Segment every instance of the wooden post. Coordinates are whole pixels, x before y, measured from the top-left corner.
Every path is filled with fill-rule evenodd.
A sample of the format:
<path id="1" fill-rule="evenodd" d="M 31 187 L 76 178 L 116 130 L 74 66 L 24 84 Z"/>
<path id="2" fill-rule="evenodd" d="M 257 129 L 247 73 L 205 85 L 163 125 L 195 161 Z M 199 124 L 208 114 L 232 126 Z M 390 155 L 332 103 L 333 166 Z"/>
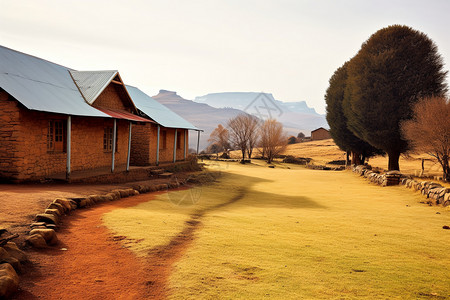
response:
<path id="1" fill-rule="evenodd" d="M 67 163 L 66 176 L 66 180 L 69 181 L 70 180 L 71 168 L 71 117 L 69 114 L 67 121 L 67 140 L 66 144 L 67 150 Z"/>
<path id="2" fill-rule="evenodd" d="M 200 132 L 198 129 L 197 133 L 198 131 L 198 135 L 197 148 L 197 156 L 199 153 L 199 148 L 200 136 Z"/>
<path id="3" fill-rule="evenodd" d="M 117 128 L 116 119 L 114 119 L 113 130 L 112 153 L 112 159 L 111 172 L 114 172 L 115 164 L 115 158 L 116 144 L 116 140 Z"/>
<path id="4" fill-rule="evenodd" d="M 174 140 L 174 144 L 173 157 L 173 161 L 175 164 L 176 160 L 176 155 L 177 139 L 177 129 L 175 129 Z"/>
<path id="5" fill-rule="evenodd" d="M 157 128 L 157 143 L 156 160 L 156 165 L 159 165 L 159 157 L 160 141 L 160 125 L 158 125 Z"/>
<path id="6" fill-rule="evenodd" d="M 129 171 L 130 165 L 131 146 L 132 128 L 132 123 L 130 120 L 129 125 L 129 136 L 128 145 L 127 162 L 126 171 Z"/>
<path id="7" fill-rule="evenodd" d="M 185 129 L 184 132 L 184 160 L 186 160 L 186 151 L 187 153 L 186 145 L 187 147 L 186 141 L 187 137 L 186 137 L 188 130 Z"/>

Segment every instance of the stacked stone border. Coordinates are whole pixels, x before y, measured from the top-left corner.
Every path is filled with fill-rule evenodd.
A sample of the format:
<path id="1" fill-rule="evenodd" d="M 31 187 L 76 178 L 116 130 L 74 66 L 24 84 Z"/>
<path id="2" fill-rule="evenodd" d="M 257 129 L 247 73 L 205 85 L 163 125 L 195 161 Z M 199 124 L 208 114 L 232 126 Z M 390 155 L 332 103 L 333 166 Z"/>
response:
<path id="1" fill-rule="evenodd" d="M 219 174 L 212 172 L 203 172 L 198 174 L 193 174 L 184 180 L 171 181 L 167 183 L 142 183 L 133 185 L 129 188 L 117 189 L 112 190 L 108 193 L 91 195 L 85 197 L 73 198 L 57 198 L 52 201 L 43 212 L 36 215 L 25 240 L 26 244 L 31 247 L 40 249 L 58 245 L 58 238 L 56 232 L 64 216 L 69 215 L 73 210 L 84 208 L 88 208 L 97 204 L 113 201 L 128 197 L 146 193 L 178 188 L 188 183 L 201 184 L 215 181 Z M 16 243 L 9 241 L 18 235 L 11 236 L 4 238 L 2 236 L 9 231 L 0 227 L 0 299 L 7 299 L 13 295 L 18 288 L 19 284 L 19 275 L 22 271 L 22 265 L 28 262 L 27 255 L 17 247 Z"/>
<path id="2" fill-rule="evenodd" d="M 353 171 L 373 182 L 382 186 L 403 185 L 408 188 L 419 192 L 427 198 L 429 204 L 446 206 L 450 206 L 450 188 L 445 187 L 438 183 L 430 181 L 418 181 L 402 174 L 398 171 L 391 171 L 384 173 L 372 170 L 366 166 L 361 165 L 353 167 Z"/>

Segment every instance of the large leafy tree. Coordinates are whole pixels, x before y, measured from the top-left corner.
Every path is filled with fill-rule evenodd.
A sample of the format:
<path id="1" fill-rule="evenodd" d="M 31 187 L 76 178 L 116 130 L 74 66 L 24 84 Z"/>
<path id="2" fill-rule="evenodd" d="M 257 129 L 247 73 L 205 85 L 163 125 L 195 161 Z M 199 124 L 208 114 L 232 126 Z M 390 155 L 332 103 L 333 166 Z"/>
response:
<path id="1" fill-rule="evenodd" d="M 349 62 L 347 70 L 348 74 L 346 90 L 343 104 L 348 128 L 361 139 L 366 141 L 375 147 L 384 150 L 389 156 L 389 170 L 399 170 L 399 155 L 409 149 L 408 142 L 402 136 L 400 130 L 400 123 L 413 117 L 412 106 L 421 98 L 434 95 L 443 95 L 447 89 L 445 82 L 446 73 L 443 69 L 443 61 L 437 50 L 437 46 L 425 34 L 406 26 L 394 25 L 377 31 L 365 42 L 356 56 Z"/>
<path id="2" fill-rule="evenodd" d="M 327 106 L 326 109 L 326 117 L 328 124 L 330 127 L 330 133 L 337 146 L 344 151 L 352 153 L 352 163 L 357 164 L 364 163 L 365 158 L 370 157 L 376 154 L 380 153 L 380 151 L 356 136 L 347 128 L 347 119 L 343 111 L 342 103 L 344 99 L 347 77 L 347 71 L 348 61 L 344 65 L 337 69 L 330 79 L 328 87 L 325 96 Z"/>

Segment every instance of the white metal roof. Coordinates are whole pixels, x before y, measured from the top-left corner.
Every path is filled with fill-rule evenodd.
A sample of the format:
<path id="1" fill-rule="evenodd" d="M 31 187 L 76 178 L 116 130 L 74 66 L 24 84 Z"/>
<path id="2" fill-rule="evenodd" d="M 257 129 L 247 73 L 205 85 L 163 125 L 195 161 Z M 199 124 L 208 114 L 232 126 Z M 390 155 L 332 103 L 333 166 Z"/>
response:
<path id="1" fill-rule="evenodd" d="M 71 115 L 87 116 L 106 117 L 110 118 L 110 116 L 96 109 L 88 104 L 83 98 L 69 73 L 70 69 L 60 65 L 29 55 L 1 46 L 0 47 L 0 87 L 29 109 L 34 110 Z"/>
<path id="2" fill-rule="evenodd" d="M 92 104 L 108 85 L 114 78 L 119 72 L 115 70 L 109 71 L 75 71 L 71 70 L 70 73 L 73 79 L 78 87 L 84 98 L 88 103 L 92 105 Z"/>
<path id="3" fill-rule="evenodd" d="M 149 96 L 137 88 L 132 86 L 126 85 L 126 88 L 134 103 L 136 107 L 150 118 L 159 124 L 165 127 L 170 128 L 175 128 L 195 130 L 199 131 L 199 129 L 165 106 Z"/>

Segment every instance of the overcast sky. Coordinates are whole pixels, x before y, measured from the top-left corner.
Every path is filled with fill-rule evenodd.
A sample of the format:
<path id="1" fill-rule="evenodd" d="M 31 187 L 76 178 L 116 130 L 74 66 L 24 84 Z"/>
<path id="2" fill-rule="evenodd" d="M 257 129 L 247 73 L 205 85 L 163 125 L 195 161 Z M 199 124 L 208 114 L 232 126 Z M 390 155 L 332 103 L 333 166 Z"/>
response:
<path id="1" fill-rule="evenodd" d="M 343 1 L 297 0 L 220 0 L 180 1 L 160 0 L 138 1 L 33 0 L 29 1 L 13 0 L 0 0 L 0 44 L 78 70 L 105 70 L 118 69 L 125 83 L 137 86 L 150 95 L 155 95 L 159 89 L 173 90 L 187 99 L 213 92 L 241 92 L 248 91 L 272 93 L 276 99 L 284 101 L 305 101 L 320 113 L 325 113 L 324 95 L 330 77 L 336 69 L 357 52 L 363 42 L 379 29 L 394 24 L 403 24 L 424 32 L 435 41 L 448 69 L 450 61 L 450 1 L 442 0 L 415 1 L 407 0 L 370 1 L 366 0 Z"/>

